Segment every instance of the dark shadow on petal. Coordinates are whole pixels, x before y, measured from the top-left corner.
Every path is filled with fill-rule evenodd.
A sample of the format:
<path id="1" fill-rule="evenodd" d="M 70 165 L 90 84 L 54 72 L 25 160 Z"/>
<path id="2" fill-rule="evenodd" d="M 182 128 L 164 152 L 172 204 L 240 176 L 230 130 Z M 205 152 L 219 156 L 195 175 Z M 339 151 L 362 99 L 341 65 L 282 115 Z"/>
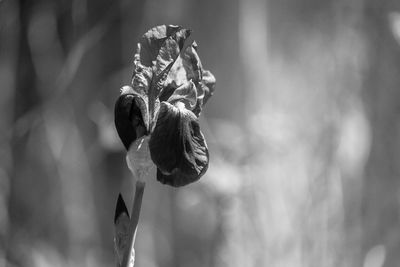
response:
<path id="1" fill-rule="evenodd" d="M 123 94 L 117 99 L 114 112 L 115 114 L 115 125 L 119 136 L 126 149 L 128 150 L 131 143 L 142 136 L 148 133 L 148 117 L 146 104 L 144 100 L 137 95 L 129 94 Z"/>
<path id="2" fill-rule="evenodd" d="M 190 111 L 184 108 L 183 105 L 177 107 L 165 102 L 161 102 L 160 109 L 155 129 L 151 136 L 149 144 L 151 158 L 158 168 L 159 172 L 157 175 L 157 179 L 162 182 L 174 186 L 181 186 L 196 181 L 204 174 L 208 167 L 209 158 L 208 149 L 203 135 L 200 130 L 199 124 L 196 116 Z"/>
<path id="3" fill-rule="evenodd" d="M 164 88 L 161 93 L 159 97 L 159 98 L 161 102 L 166 101 L 167 101 L 169 97 L 173 94 L 176 88 L 176 87 L 171 84 L 170 84 L 165 87 Z"/>

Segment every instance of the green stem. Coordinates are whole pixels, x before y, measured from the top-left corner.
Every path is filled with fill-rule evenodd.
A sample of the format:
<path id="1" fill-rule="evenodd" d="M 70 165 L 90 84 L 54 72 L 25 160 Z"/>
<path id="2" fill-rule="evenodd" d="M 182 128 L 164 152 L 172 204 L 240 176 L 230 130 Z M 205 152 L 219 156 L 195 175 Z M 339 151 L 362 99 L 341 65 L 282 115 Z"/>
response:
<path id="1" fill-rule="evenodd" d="M 129 247 L 124 253 L 122 264 L 121 267 L 133 267 L 134 265 L 135 257 L 134 246 L 136 235 L 137 228 L 139 219 L 142 201 L 145 186 L 145 182 L 141 181 L 137 181 L 135 187 L 135 194 L 132 207 L 130 223 L 129 228 Z"/>

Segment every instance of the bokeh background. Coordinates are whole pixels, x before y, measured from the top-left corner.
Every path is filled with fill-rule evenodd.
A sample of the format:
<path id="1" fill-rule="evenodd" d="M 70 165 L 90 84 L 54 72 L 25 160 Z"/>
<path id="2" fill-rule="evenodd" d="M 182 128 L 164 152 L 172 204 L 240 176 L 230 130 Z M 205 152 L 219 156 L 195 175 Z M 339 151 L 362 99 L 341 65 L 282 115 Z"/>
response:
<path id="1" fill-rule="evenodd" d="M 236 267 L 292 266 L 317 267 L 343 266 L 383 267 L 400 266 L 400 2 L 396 0 L 205 0 L 201 1 L 187 0 L 59 0 L 0 0 L 0 266 L 56 267 L 61 266 L 116 266 L 113 244 L 113 217 L 117 196 L 120 191 L 129 205 L 133 200 L 133 182 L 125 163 L 125 152 L 113 125 L 113 107 L 121 86 L 130 82 L 134 49 L 138 38 L 151 27 L 161 24 L 177 24 L 192 29 L 204 67 L 212 71 L 217 79 L 216 92 L 202 113 L 201 126 L 209 145 L 211 158 L 209 170 L 200 182 L 176 189 L 158 183 L 151 176 L 147 182 L 136 243 L 136 266 L 143 267 Z"/>

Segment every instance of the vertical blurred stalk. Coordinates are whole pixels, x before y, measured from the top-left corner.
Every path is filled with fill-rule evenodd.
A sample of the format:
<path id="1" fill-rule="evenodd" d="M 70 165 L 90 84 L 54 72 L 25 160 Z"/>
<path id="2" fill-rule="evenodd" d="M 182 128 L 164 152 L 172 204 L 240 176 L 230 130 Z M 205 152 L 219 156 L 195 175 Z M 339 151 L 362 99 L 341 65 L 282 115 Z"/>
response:
<path id="1" fill-rule="evenodd" d="M 231 230 L 227 234 L 230 243 L 235 245 L 230 247 L 227 258 L 232 257 L 227 266 L 268 266 L 272 259 L 267 260 L 268 250 L 268 236 L 267 232 L 272 229 L 270 224 L 263 225 L 263 219 L 267 216 L 269 204 L 265 203 L 271 200 L 262 196 L 265 191 L 263 177 L 249 177 L 258 175 L 255 172 L 245 175 L 241 178 L 251 180 L 247 184 L 250 190 L 243 190 L 233 205 L 232 226 L 227 227 Z M 269 32 L 267 28 L 267 0 L 241 0 L 239 3 L 239 44 L 240 58 L 243 65 L 246 88 L 246 102 L 243 107 L 247 118 L 259 110 L 262 105 L 262 100 L 259 98 L 264 96 L 268 90 L 267 86 L 269 73 L 268 70 L 268 37 Z"/>
<path id="2" fill-rule="evenodd" d="M 369 157 L 367 164 L 363 192 L 363 211 L 362 215 L 363 227 L 363 254 L 368 255 L 376 246 L 383 245 L 383 258 L 386 254 L 385 266 L 397 266 L 400 261 L 400 215 L 399 202 L 400 182 L 399 178 L 400 170 L 399 160 L 400 156 L 400 129 L 399 125 L 400 85 L 400 47 L 391 31 L 390 18 L 392 12 L 398 12 L 400 8 L 399 1 L 391 0 L 381 1 L 365 0 L 365 28 L 368 44 L 369 62 L 364 81 L 364 97 L 372 127 L 373 140 Z"/>
<path id="3" fill-rule="evenodd" d="M 269 33 L 267 21 L 267 0 L 239 0 L 239 41 L 240 57 L 245 73 L 246 84 L 250 87 L 247 91 L 247 113 L 251 113 L 254 112 L 254 106 L 258 106 L 260 101 L 258 93 L 261 90 L 268 90 L 267 86 L 269 73 L 268 70 L 268 46 L 269 48 L 268 41 Z"/>
<path id="4" fill-rule="evenodd" d="M 343 245 L 340 251 L 341 266 L 363 266 L 363 257 L 361 249 L 362 243 L 361 239 L 362 235 L 362 191 L 364 180 L 364 169 L 369 152 L 371 139 L 370 132 L 370 125 L 367 117 L 365 104 L 362 99 L 363 81 L 363 73 L 366 67 L 369 54 L 366 50 L 366 40 L 362 27 L 364 16 L 363 12 L 365 0 L 342 0 L 334 2 L 334 25 L 336 33 L 334 44 L 336 61 L 335 66 L 337 77 L 334 86 L 339 101 L 337 107 L 339 118 L 337 122 L 337 129 L 338 147 L 334 148 L 336 161 L 342 185 L 344 218 L 343 219 L 343 231 L 342 235 Z"/>
<path id="5" fill-rule="evenodd" d="M 85 99 L 85 93 L 80 91 L 79 98 L 86 101 L 76 101 L 74 85 L 79 88 L 75 83 L 75 74 L 81 67 L 81 60 L 93 42 L 92 38 L 100 38 L 83 29 L 89 19 L 85 11 L 88 1 L 81 1 L 79 10 L 76 1 L 59 2 L 55 15 L 57 22 L 56 39 L 64 50 L 66 58 L 61 64 L 60 80 L 50 80 L 46 85 L 50 88 L 54 88 L 56 92 L 64 91 L 63 97 L 56 100 L 43 110 L 43 120 L 46 132 L 46 137 L 49 143 L 53 158 L 56 163 L 56 168 L 60 186 L 60 195 L 65 221 L 65 229 L 67 234 L 66 255 L 70 259 L 78 262 L 95 260 L 88 252 L 89 244 L 98 244 L 100 240 L 94 194 L 96 188 L 90 165 L 90 159 L 86 150 L 84 139 L 86 133 L 79 127 L 85 119 L 79 112 L 86 111 L 85 107 L 91 99 Z M 86 78 L 81 80 L 82 84 L 86 84 L 86 88 L 90 88 L 90 72 Z"/>
<path id="6" fill-rule="evenodd" d="M 255 151 L 243 172 L 244 189 L 241 193 L 235 206 L 236 217 L 230 239 L 237 244 L 231 248 L 236 249 L 230 266 L 317 266 L 332 267 L 346 264 L 343 255 L 348 248 L 343 247 L 345 238 L 343 186 L 336 152 L 342 128 L 340 118 L 345 117 L 351 112 L 353 103 L 358 103 L 357 92 L 361 86 L 358 78 L 363 66 L 358 62 L 361 49 L 356 30 L 345 22 L 335 20 L 336 12 L 345 12 L 352 17 L 353 5 L 335 1 L 304 1 L 296 2 L 276 0 L 240 1 L 240 48 L 249 98 L 245 105 L 248 122 L 245 126 L 250 133 L 248 145 Z M 362 109 L 355 106 L 356 122 L 364 123 Z M 353 147 L 353 139 L 345 144 Z M 359 178 L 355 187 L 360 189 Z"/>
<path id="7" fill-rule="evenodd" d="M 10 237 L 9 212 L 8 208 L 12 173 L 13 158 L 12 157 L 12 134 L 14 110 L 14 99 L 16 84 L 16 69 L 18 42 L 18 31 L 14 31 L 18 26 L 18 5 L 12 1 L 1 3 L 0 14 L 0 24 L 5 25 L 0 32 L 0 63 L 0 77 L 1 85 L 0 110 L 0 200 L 0 266 L 7 266 L 7 251 L 9 247 L 8 237 Z"/>

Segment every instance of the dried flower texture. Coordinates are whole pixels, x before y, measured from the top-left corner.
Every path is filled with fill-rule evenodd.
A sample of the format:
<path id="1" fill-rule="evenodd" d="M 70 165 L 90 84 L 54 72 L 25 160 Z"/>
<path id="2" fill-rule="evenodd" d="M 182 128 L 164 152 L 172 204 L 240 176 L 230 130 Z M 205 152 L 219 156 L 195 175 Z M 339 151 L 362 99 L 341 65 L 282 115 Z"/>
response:
<path id="1" fill-rule="evenodd" d="M 203 69 L 200 59 L 197 53 L 197 45 L 194 41 L 185 47 L 185 42 L 190 35 L 190 31 L 179 26 L 163 25 L 151 29 L 143 35 L 137 46 L 137 50 L 134 59 L 134 70 L 131 85 L 123 87 L 115 107 L 115 122 L 118 133 L 127 151 L 134 141 L 144 136 L 149 136 L 149 151 L 152 160 L 157 167 L 157 178 L 160 182 L 174 186 L 182 186 L 197 180 L 204 174 L 208 167 L 209 157 L 207 145 L 199 125 L 198 118 L 207 100 L 212 96 L 215 85 L 215 79 L 211 72 Z"/>

